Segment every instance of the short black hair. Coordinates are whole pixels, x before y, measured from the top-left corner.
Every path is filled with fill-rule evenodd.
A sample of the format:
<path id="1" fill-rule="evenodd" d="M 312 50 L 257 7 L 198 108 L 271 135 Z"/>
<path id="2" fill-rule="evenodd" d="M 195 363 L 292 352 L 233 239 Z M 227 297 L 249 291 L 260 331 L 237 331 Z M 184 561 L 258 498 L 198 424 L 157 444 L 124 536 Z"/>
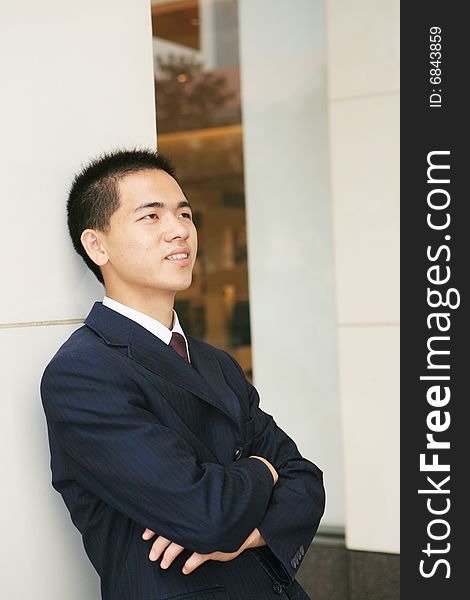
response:
<path id="1" fill-rule="evenodd" d="M 67 219 L 69 232 L 75 249 L 100 282 L 104 283 L 100 267 L 91 260 L 85 250 L 80 240 L 82 232 L 89 228 L 105 232 L 109 230 L 111 216 L 116 211 L 120 203 L 119 190 L 119 181 L 125 176 L 149 169 L 163 170 L 176 179 L 175 170 L 168 157 L 149 149 L 121 149 L 102 154 L 85 165 L 75 177 L 68 196 L 67 207 Z"/>

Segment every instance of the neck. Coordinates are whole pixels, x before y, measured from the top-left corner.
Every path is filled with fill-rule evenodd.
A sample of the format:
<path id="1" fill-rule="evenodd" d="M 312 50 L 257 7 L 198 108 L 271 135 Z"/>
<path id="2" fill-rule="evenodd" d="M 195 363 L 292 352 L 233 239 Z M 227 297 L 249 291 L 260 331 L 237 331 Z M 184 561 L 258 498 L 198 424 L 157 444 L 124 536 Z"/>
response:
<path id="1" fill-rule="evenodd" d="M 139 293 L 126 291 L 124 292 L 114 289 L 106 287 L 106 295 L 110 298 L 122 304 L 147 315 L 152 318 L 157 320 L 170 330 L 173 324 L 173 311 L 175 292 L 170 292 L 156 294 L 154 290 L 147 294 L 139 291 Z"/>

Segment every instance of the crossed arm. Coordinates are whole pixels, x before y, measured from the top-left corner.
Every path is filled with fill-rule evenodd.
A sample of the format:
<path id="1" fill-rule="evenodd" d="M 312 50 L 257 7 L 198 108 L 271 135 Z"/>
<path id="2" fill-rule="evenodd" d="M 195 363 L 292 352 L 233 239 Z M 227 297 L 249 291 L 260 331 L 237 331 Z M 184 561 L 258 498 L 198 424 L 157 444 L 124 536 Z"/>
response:
<path id="1" fill-rule="evenodd" d="M 316 532 L 325 507 L 325 495 L 322 479 L 322 472 L 312 463 L 301 456 L 293 440 L 279 428 L 272 417 L 260 409 L 258 391 L 245 379 L 242 369 L 230 355 L 226 354 L 245 381 L 250 404 L 250 414 L 254 421 L 254 432 L 253 449 L 257 454 L 250 457 L 264 462 L 271 472 L 274 481 L 271 495 L 263 517 L 235 552 L 193 553 L 186 562 L 183 568 L 183 573 L 190 573 L 207 560 L 230 561 L 247 549 L 268 545 L 278 562 L 278 576 L 288 584 L 295 577 L 295 569 L 299 566 L 298 551 L 302 547 L 301 557 L 309 546 Z M 166 569 L 184 548 L 159 535 L 154 543 L 149 556 L 150 560 L 157 560 L 162 555 L 161 566 Z M 143 535 L 144 539 L 152 539 L 154 531 L 146 529 Z"/>
<path id="2" fill-rule="evenodd" d="M 230 553 L 218 551 L 206 554 L 194 552 L 185 563 L 182 569 L 182 574 L 188 574 L 192 572 L 202 564 L 208 560 L 213 560 L 225 562 L 235 559 L 239 554 L 248 549 L 267 545 L 258 528 L 255 528 L 249 535 L 237 551 Z M 161 556 L 160 568 L 167 569 L 173 561 L 184 549 L 184 547 L 164 537 L 159 535 L 152 545 L 149 555 L 150 561 L 157 561 Z M 265 463 L 271 472 L 273 479 L 273 486 L 277 483 L 279 476 L 277 472 L 270 462 L 263 457 L 252 455 L 248 458 L 258 459 Z M 156 535 L 154 531 L 146 528 L 142 536 L 143 540 L 150 540 Z"/>
<path id="3" fill-rule="evenodd" d="M 130 374 L 116 368 L 115 358 L 104 354 L 96 356 L 85 350 L 71 352 L 61 356 L 47 369 L 42 382 L 42 396 L 50 433 L 67 462 L 67 470 L 82 485 L 115 509 L 162 537 L 159 543 L 160 553 L 173 543 L 194 552 L 192 565 L 198 556 L 230 560 L 247 548 L 266 544 L 280 563 L 279 570 L 288 580 L 296 576 L 292 558 L 301 546 L 307 549 L 315 533 L 324 509 L 324 495 L 321 471 L 312 463 L 301 456 L 293 440 L 277 426 L 272 417 L 259 408 L 259 397 L 255 389 L 245 378 L 240 366 L 227 354 L 225 366 L 240 383 L 240 392 L 248 395 L 250 415 L 254 422 L 253 457 L 240 459 L 230 465 L 199 461 L 194 448 L 176 431 L 162 424 L 157 417 L 142 405 L 142 392 Z M 273 474 L 266 463 L 279 475 L 279 480 L 273 487 Z"/>

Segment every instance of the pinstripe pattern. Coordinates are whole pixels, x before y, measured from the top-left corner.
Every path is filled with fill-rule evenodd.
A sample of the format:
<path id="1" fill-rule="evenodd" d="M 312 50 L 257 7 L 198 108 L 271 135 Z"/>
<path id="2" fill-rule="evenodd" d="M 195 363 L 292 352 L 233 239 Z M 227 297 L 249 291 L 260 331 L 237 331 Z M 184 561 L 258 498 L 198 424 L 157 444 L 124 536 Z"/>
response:
<path id="1" fill-rule="evenodd" d="M 173 350 L 138 324 L 96 302 L 83 327 L 74 333 L 51 360 L 42 378 L 41 393 L 48 426 L 53 486 L 63 497 L 73 521 L 82 534 L 86 552 L 101 577 L 102 600 L 204 599 L 261 600 L 265 598 L 309 598 L 294 578 L 296 570 L 315 533 L 325 505 L 321 470 L 300 455 L 294 442 L 276 424 L 271 415 L 260 410 L 258 394 L 230 355 L 196 339 L 188 338 L 191 365 L 183 361 Z M 259 528 L 268 546 L 247 551 L 228 563 L 208 561 L 188 576 L 181 573 L 182 566 L 192 552 L 235 551 L 255 527 Z M 166 571 L 147 559 L 151 543 L 140 539 L 144 526 L 184 546 L 185 550 Z M 265 456 L 277 469 L 281 478 L 273 489 L 271 473 L 261 461 L 247 458 L 250 453 Z"/>

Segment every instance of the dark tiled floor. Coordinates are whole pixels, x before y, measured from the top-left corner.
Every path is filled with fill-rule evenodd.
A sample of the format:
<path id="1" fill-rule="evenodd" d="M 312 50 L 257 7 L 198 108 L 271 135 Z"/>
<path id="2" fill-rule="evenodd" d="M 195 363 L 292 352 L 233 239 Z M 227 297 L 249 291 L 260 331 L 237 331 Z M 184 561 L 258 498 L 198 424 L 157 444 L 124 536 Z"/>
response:
<path id="1" fill-rule="evenodd" d="M 329 545 L 316 543 L 311 545 L 299 569 L 297 579 L 311 597 L 312 600 L 349 600 L 349 584 L 347 575 L 348 571 L 348 553 L 344 546 Z"/>
<path id="2" fill-rule="evenodd" d="M 311 546 L 304 559 L 297 575 L 297 579 L 309 594 L 312 600 L 399 600 L 399 555 L 382 553 L 351 551 L 346 550 L 343 543 L 333 543 L 329 541 L 325 543 L 316 542 Z"/>
<path id="3" fill-rule="evenodd" d="M 399 555 L 368 552 L 349 551 L 349 573 L 351 600 L 398 600 L 400 596 L 399 583 Z"/>

